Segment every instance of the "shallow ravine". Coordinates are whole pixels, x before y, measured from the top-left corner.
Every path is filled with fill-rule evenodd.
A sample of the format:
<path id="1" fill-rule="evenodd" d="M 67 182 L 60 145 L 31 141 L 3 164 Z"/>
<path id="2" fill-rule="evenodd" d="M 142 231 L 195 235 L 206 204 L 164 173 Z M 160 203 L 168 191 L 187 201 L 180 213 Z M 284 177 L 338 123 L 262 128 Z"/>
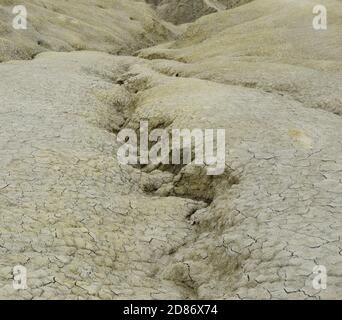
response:
<path id="1" fill-rule="evenodd" d="M 26 29 L 16 29 L 12 26 L 17 16 L 11 12 L 19 4 L 12 0 L 0 0 L 0 62 L 16 59 L 32 59 L 36 54 L 47 51 L 68 52 L 72 51 L 93 50 L 117 55 L 130 54 L 139 49 L 143 48 L 172 39 L 178 34 L 178 28 L 158 18 L 155 11 L 142 1 L 128 0 L 73 0 L 67 1 L 61 0 L 57 2 L 53 0 L 22 0 L 19 6 L 24 6 L 26 17 Z"/>
<path id="2" fill-rule="evenodd" d="M 253 89 L 222 85 L 200 80 L 165 76 L 150 69 L 148 61 L 132 57 L 117 57 L 95 52 L 46 53 L 29 62 L 11 62 L 0 65 L 0 70 L 7 80 L 0 88 L 3 99 L 1 114 L 1 157 L 0 196 L 1 224 L 0 295 L 4 298 L 79 298 L 83 299 L 148 298 L 304 298 L 335 297 L 340 291 L 340 213 L 341 157 L 339 141 L 341 118 L 327 112 L 305 108 L 295 101 Z M 164 171 L 154 170 L 150 172 L 118 164 L 116 155 L 118 144 L 114 133 L 123 125 L 134 128 L 141 118 L 157 125 L 161 122 L 180 128 L 227 128 L 227 167 L 234 180 L 231 184 L 225 175 L 221 177 L 223 183 L 206 185 L 191 165 L 183 167 L 178 177 Z M 312 268 L 319 263 L 325 264 L 336 276 L 331 276 L 329 290 L 317 293 L 310 287 Z M 12 286 L 12 267 L 19 264 L 26 266 L 28 273 L 28 290 L 15 291 Z M 132 98 L 136 108 L 125 121 L 118 109 L 123 108 Z M 214 194 L 209 203 L 190 199 L 193 193 L 200 198 L 201 192 Z M 146 193 L 146 185 L 153 185 L 152 192 Z M 319 125 L 315 124 L 316 117 L 323 122 Z M 255 101 L 251 107 L 246 101 Z"/>
<path id="3" fill-rule="evenodd" d="M 175 194 L 191 196 L 199 195 L 201 189 L 206 194 L 214 194 L 208 207 L 191 213 L 190 220 L 195 238 L 181 246 L 168 260 L 168 265 L 159 275 L 176 283 L 189 283 L 199 299 L 223 298 L 304 299 L 337 298 L 341 289 L 340 267 L 342 262 L 340 251 L 341 203 L 335 197 L 341 193 L 341 173 L 342 155 L 338 137 L 341 133 L 341 117 L 325 111 L 311 109 L 288 96 L 256 89 L 222 84 L 191 78 L 182 78 L 170 71 L 170 76 L 160 74 L 151 68 L 151 60 L 136 59 L 119 79 L 120 87 L 112 96 L 124 101 L 131 100 L 121 98 L 119 92 L 125 95 L 131 90 L 135 95 L 128 119 L 121 120 L 124 126 L 137 129 L 141 119 L 148 120 L 152 127 L 183 128 L 226 128 L 226 163 L 228 176 L 222 175 L 222 182 L 206 185 L 206 181 L 193 166 L 184 166 L 172 182 L 154 191 L 156 195 L 166 196 Z M 328 290 L 320 291 L 312 287 L 313 271 L 316 265 L 323 265 L 330 270 L 330 284 Z M 170 69 L 170 61 L 158 60 L 157 65 L 162 70 Z"/>
<path id="4" fill-rule="evenodd" d="M 178 197 L 163 198 L 147 195 L 140 189 L 140 175 L 131 170 L 118 164 L 116 157 L 117 144 L 114 134 L 108 132 L 114 113 L 112 107 L 100 102 L 96 97 L 96 93 L 112 87 L 112 83 L 99 75 L 121 62 L 110 55 L 98 53 L 51 53 L 40 55 L 32 62 L 13 62 L 0 65 L 0 70 L 7 80 L 0 88 L 3 99 L 1 113 L 1 154 L 0 199 L 1 223 L 0 298 L 42 298 L 46 299 L 63 298 L 174 298 L 193 297 L 191 290 L 154 276 L 164 265 L 165 256 L 194 237 L 187 216 L 205 204 Z M 12 286 L 12 268 L 16 265 L 26 266 L 28 274 L 28 290 L 15 291 Z M 98 71 L 98 75 L 90 74 L 90 67 Z"/>
<path id="5" fill-rule="evenodd" d="M 0 298 L 31 299 L 310 299 L 338 298 L 342 293 L 341 217 L 342 209 L 342 118 L 332 112 L 340 113 L 339 94 L 335 89 L 340 82 L 340 62 L 332 59 L 339 49 L 329 52 L 330 60 L 317 60 L 317 68 L 311 59 L 304 67 L 294 60 L 287 64 L 268 56 L 244 55 L 229 46 L 229 29 L 254 28 L 247 18 L 250 12 L 262 15 L 251 5 L 233 11 L 203 18 L 191 25 L 188 31 L 176 41 L 139 51 L 133 56 L 118 56 L 97 52 L 45 53 L 37 55 L 32 61 L 13 61 L 0 64 L 1 83 L 0 138 Z M 132 166 L 119 164 L 117 133 L 127 127 L 137 131 L 141 120 L 149 122 L 151 128 L 226 129 L 226 164 L 224 174 L 214 177 L 207 176 L 203 168 L 190 165 L 171 166 Z M 328 290 L 318 290 L 312 287 L 313 271 L 316 265 L 325 265 L 329 274 Z M 14 265 L 27 267 L 28 290 L 15 291 L 12 285 Z M 246 20 L 242 27 L 230 25 L 231 19 L 244 11 Z M 228 24 L 218 45 L 214 30 Z M 255 0 L 272 12 L 274 0 Z M 295 1 L 285 1 L 292 6 L 299 6 Z M 262 44 L 257 50 L 270 49 Z M 331 80 L 322 86 L 330 74 Z"/>

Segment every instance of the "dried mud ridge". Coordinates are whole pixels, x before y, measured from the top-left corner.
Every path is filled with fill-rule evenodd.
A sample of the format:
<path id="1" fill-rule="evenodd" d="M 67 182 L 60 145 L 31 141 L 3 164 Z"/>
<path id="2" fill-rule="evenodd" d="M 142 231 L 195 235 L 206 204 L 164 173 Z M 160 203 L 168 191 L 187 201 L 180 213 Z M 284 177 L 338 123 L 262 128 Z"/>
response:
<path id="1" fill-rule="evenodd" d="M 171 164 L 167 165 L 163 164 L 155 165 L 151 164 L 147 165 L 138 165 L 133 165 L 143 177 L 141 187 L 147 194 L 161 196 L 177 196 L 205 202 L 209 205 L 215 197 L 216 190 L 222 188 L 227 189 L 234 184 L 238 183 L 238 178 L 227 166 L 223 174 L 216 176 L 208 175 L 205 166 L 200 166 L 189 165 L 191 168 L 189 172 L 186 164 L 175 165 Z M 113 79 L 115 84 L 122 86 L 118 90 L 123 95 L 121 103 L 114 104 L 115 110 L 122 119 L 122 123 L 116 128 L 110 131 L 116 134 L 121 130 L 127 128 L 135 130 L 138 137 L 140 122 L 146 120 L 145 117 L 141 117 L 134 112 L 139 106 L 139 92 L 149 89 L 149 75 L 145 76 L 129 72 L 129 66 L 126 66 L 120 75 Z M 149 118 L 149 133 L 155 129 L 165 129 L 170 132 L 172 127 L 172 119 L 154 118 Z M 192 151 L 192 160 L 194 156 L 194 145 Z M 170 147 L 170 155 L 174 149 Z M 184 149 L 180 149 L 181 154 Z"/>

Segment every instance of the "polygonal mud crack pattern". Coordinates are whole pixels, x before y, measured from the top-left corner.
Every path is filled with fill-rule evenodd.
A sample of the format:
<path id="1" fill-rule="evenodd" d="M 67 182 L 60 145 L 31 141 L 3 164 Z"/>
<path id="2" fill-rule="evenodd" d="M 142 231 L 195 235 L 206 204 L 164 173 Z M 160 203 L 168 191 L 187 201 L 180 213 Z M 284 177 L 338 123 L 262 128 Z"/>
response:
<path id="1" fill-rule="evenodd" d="M 112 79 L 123 63 L 144 64 L 144 60 L 132 58 L 117 58 L 95 53 L 51 54 L 39 55 L 36 60 L 25 64 L 18 62 L 0 65 L 2 72 L 8 80 L 1 88 L 4 99 L 1 122 L 4 133 L 1 137 L 1 189 L 1 296 L 7 298 L 248 298 L 302 298 L 337 297 L 340 292 L 341 249 L 340 228 L 341 161 L 339 150 L 340 118 L 331 114 L 305 109 L 297 102 L 261 93 L 256 90 L 226 86 L 193 79 L 175 79 L 152 73 L 144 74 L 153 84 L 141 92 L 133 117 L 137 119 L 149 107 L 151 117 L 169 117 L 171 112 L 180 112 L 180 117 L 174 117 L 173 126 L 197 125 L 227 127 L 229 152 L 226 163 L 241 180 L 225 189 L 218 184 L 211 205 L 181 197 L 146 195 L 140 186 L 157 171 L 148 174 L 134 168 L 117 164 L 115 136 L 107 131 L 116 106 L 102 103 L 95 92 L 112 89 L 112 84 L 99 75 L 102 70 L 113 70 Z M 317 264 L 325 264 L 330 274 L 328 291 L 316 292 L 312 287 L 312 267 Z M 19 264 L 27 266 L 29 290 L 14 292 L 11 283 L 12 267 Z M 199 93 L 204 89 L 217 98 L 209 103 L 219 116 L 210 118 L 210 124 L 198 120 L 206 113 L 207 103 Z M 178 108 L 179 101 L 188 105 L 187 99 L 195 105 L 192 113 Z M 239 103 L 241 95 L 255 102 L 253 106 Z M 83 69 L 90 66 L 98 71 L 95 76 Z M 319 126 L 312 119 L 317 116 L 323 121 Z M 249 123 L 248 130 L 240 125 L 242 120 Z M 27 82 L 29 75 L 35 78 Z M 271 134 L 269 128 L 277 128 Z"/>
<path id="2" fill-rule="evenodd" d="M 1 140 L 1 189 L 0 193 L 1 227 L 0 293 L 2 298 L 122 298 L 126 297 L 139 298 L 166 296 L 177 298 L 192 295 L 187 288 L 183 289 L 168 281 L 159 279 L 156 275 L 166 262 L 169 253 L 193 238 L 186 216 L 200 208 L 202 204 L 188 199 L 148 197 L 138 188 L 141 175 L 128 172 L 117 163 L 115 155 L 117 147 L 114 136 L 103 129 L 110 120 L 110 107 L 100 103 L 88 89 L 98 90 L 109 89 L 112 84 L 82 71 L 84 66 L 95 65 L 99 70 L 115 63 L 115 59 L 103 54 L 80 53 L 76 54 L 45 54 L 24 65 L 18 62 L 1 65 L 1 71 L 8 81 L 0 89 L 4 99 L 1 120 L 2 133 Z M 12 286 L 12 268 L 16 265 L 25 265 L 28 273 L 28 290 L 15 291 Z"/>
<path id="3" fill-rule="evenodd" d="M 301 17 L 313 1 L 307 1 L 303 6 L 289 0 L 288 7 L 278 11 L 279 1 L 259 0 L 265 7 L 257 11 L 254 2 L 244 8 L 243 24 L 234 25 L 237 10 L 204 18 L 195 23 L 179 41 L 142 51 L 140 55 L 151 60 L 129 57 L 113 57 L 107 54 L 84 52 L 66 54 L 49 53 L 40 55 L 30 62 L 12 62 L 0 65 L 0 72 L 6 81 L 1 83 L 0 190 L 0 298 L 79 298 L 83 299 L 130 298 L 240 298 L 293 298 L 316 299 L 341 297 L 341 251 L 342 173 L 341 118 L 329 112 L 305 108 L 316 106 L 338 113 L 340 108 L 339 84 L 341 67 L 337 48 L 322 55 L 311 47 L 317 47 L 311 31 L 306 32 L 309 40 L 294 38 L 297 29 L 304 30 Z M 226 174 L 213 181 L 187 165 L 173 170 L 166 167 L 137 168 L 119 165 L 116 158 L 117 146 L 115 132 L 126 126 L 136 128 L 141 119 L 149 120 L 151 127 L 186 128 L 224 128 L 226 132 Z M 12 267 L 21 264 L 28 270 L 28 290 L 15 291 L 12 286 Z M 284 21 L 287 10 L 295 12 L 293 25 L 274 29 L 274 34 L 267 33 L 266 45 L 261 31 L 270 16 L 277 23 Z M 324 264 L 328 272 L 327 290 L 313 289 L 313 268 Z M 250 39 L 242 37 L 237 49 L 234 37 L 246 31 L 257 31 L 255 52 L 249 51 Z M 339 30 L 337 25 L 322 40 L 325 47 Z M 339 22 L 337 9 L 329 18 Z M 292 44 L 282 50 L 278 49 L 287 42 Z M 217 28 L 220 32 L 220 42 L 216 37 Z"/>
<path id="4" fill-rule="evenodd" d="M 220 128 L 225 127 L 227 131 L 227 166 L 235 177 L 239 177 L 239 184 L 228 183 L 226 187 L 221 184 L 210 186 L 215 190 L 211 205 L 189 215 L 196 237 L 195 242 L 188 242 L 173 253 L 168 265 L 162 273 L 163 278 L 191 288 L 197 298 L 313 298 L 337 298 L 341 291 L 340 268 L 342 262 L 340 252 L 341 243 L 339 214 L 341 205 L 335 196 L 341 194 L 341 148 L 338 137 L 340 133 L 341 118 L 323 111 L 307 109 L 300 103 L 288 97 L 247 88 L 223 85 L 202 80 L 169 77 L 153 72 L 138 60 L 132 67 L 133 80 L 125 79 L 134 93 L 134 84 L 140 87 L 140 79 L 144 79 L 144 88 L 139 90 L 130 120 L 125 123 L 134 128 L 142 118 L 155 122 L 171 119 L 173 128 Z M 317 265 L 327 266 L 330 277 L 328 289 L 320 291 L 313 288 L 313 268 Z M 196 183 L 196 174 L 192 182 L 191 177 L 184 186 L 191 189 Z M 157 61 L 158 69 L 169 65 L 169 61 Z M 145 62 L 152 67 L 153 62 Z"/>

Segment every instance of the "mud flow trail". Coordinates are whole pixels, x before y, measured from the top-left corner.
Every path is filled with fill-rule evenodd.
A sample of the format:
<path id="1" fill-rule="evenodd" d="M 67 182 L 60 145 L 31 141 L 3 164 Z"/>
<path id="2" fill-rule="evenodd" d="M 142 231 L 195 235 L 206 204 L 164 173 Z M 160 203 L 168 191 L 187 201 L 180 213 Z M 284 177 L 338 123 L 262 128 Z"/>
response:
<path id="1" fill-rule="evenodd" d="M 319 34 L 312 29 L 312 11 L 315 1 L 266 0 L 244 1 L 199 1 L 197 6 L 184 7 L 181 1 L 91 1 L 68 1 L 55 4 L 51 1 L 24 3 L 32 14 L 30 27 L 24 33 L 10 31 L 9 14 L 14 3 L 0 0 L 0 133 L 0 299 L 336 299 L 342 297 L 342 92 L 342 42 L 342 3 L 336 0 L 325 1 L 330 13 L 328 30 Z M 117 135 L 122 129 L 129 128 L 138 132 L 141 121 L 148 121 L 151 129 L 199 128 L 225 129 L 225 168 L 222 175 L 207 176 L 205 168 L 192 165 L 124 165 L 119 162 Z M 24 266 L 27 271 L 27 289 L 18 291 L 13 286 L 13 266 Z M 313 285 L 317 266 L 324 267 L 328 275 L 327 287 L 323 290 Z M 185 8 L 193 8 L 194 16 L 187 22 Z M 164 20 L 168 12 L 179 13 L 174 17 Z"/>

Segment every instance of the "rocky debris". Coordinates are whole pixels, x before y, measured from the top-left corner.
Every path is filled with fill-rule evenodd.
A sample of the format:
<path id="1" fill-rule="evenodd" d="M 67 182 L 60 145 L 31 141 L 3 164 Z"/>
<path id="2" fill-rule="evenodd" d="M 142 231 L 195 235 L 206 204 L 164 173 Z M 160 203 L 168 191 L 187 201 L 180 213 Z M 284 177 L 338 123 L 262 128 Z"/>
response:
<path id="1" fill-rule="evenodd" d="M 43 53 L 28 62 L 9 62 L 0 65 L 0 73 L 6 80 L 1 85 L 0 185 L 0 298 L 45 299 L 59 298 L 100 299 L 132 298 L 139 299 L 183 298 L 196 299 L 336 299 L 342 296 L 341 216 L 342 210 L 342 124 L 340 99 L 341 69 L 339 38 L 341 33 L 339 1 L 327 1 L 326 6 L 334 6 L 329 17 L 330 25 L 326 33 L 316 33 L 312 28 L 312 9 L 316 2 L 257 0 L 244 6 L 204 17 L 190 25 L 178 40 L 140 51 L 139 57 L 117 56 L 97 52 Z M 126 166 L 118 163 L 116 134 L 123 128 L 136 129 L 143 118 L 155 128 L 224 128 L 226 132 L 226 169 L 223 175 L 215 177 L 203 175 L 201 169 L 190 164 L 173 169 L 166 166 Z M 15 291 L 12 286 L 12 267 L 19 264 L 24 265 L 28 273 L 28 290 Z M 323 264 L 329 274 L 326 291 L 313 288 L 314 268 Z"/>

